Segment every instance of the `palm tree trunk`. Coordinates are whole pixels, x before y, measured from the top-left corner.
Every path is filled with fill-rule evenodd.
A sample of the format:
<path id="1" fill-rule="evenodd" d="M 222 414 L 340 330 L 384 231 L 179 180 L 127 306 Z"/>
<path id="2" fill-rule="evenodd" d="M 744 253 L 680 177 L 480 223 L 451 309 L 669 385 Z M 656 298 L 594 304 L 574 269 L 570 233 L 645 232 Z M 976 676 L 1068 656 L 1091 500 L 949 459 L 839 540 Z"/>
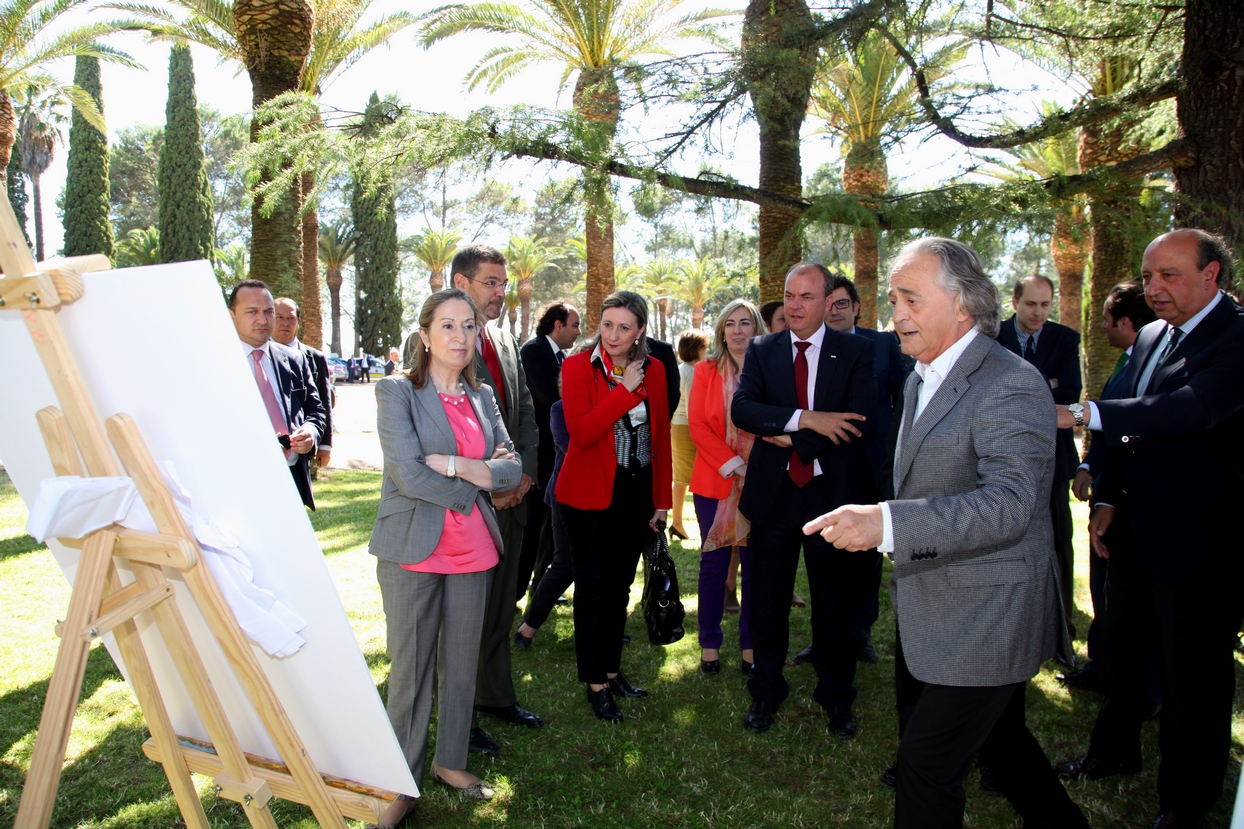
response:
<path id="1" fill-rule="evenodd" d="M 1090 201 L 1089 216 L 1092 266 L 1089 293 L 1089 309 L 1101 309 L 1113 285 L 1137 278 L 1141 254 L 1132 233 L 1133 213 L 1139 187 L 1133 182 L 1119 182 L 1106 193 L 1094 196 Z M 1126 142 L 1128 125 L 1115 122 L 1082 126 L 1078 153 L 1080 169 L 1086 173 L 1095 167 L 1117 163 L 1139 154 L 1140 149 Z M 1100 326 L 1090 325 L 1085 333 L 1086 366 L 1084 387 L 1088 395 L 1096 395 L 1104 385 L 1117 359 L 1118 351 L 1111 346 Z"/>
<path id="2" fill-rule="evenodd" d="M 521 335 L 518 340 L 525 343 L 529 336 L 531 311 L 531 302 L 534 288 L 532 276 L 520 278 L 517 289 L 520 301 Z"/>
<path id="3" fill-rule="evenodd" d="M 1081 332 L 1083 321 L 1083 280 L 1087 257 L 1084 235 L 1086 230 L 1082 211 L 1077 206 L 1056 214 L 1053 234 L 1051 238 L 1051 254 L 1059 279 L 1059 323 Z M 1096 311 L 1090 308 L 1089 319 L 1095 319 Z"/>
<path id="4" fill-rule="evenodd" d="M 34 216 L 36 251 L 36 262 L 45 262 L 43 214 L 41 191 L 41 177 L 38 173 L 29 174 L 32 185 L 32 196 L 34 204 Z"/>
<path id="5" fill-rule="evenodd" d="M 759 188 L 797 198 L 802 195 L 800 129 L 809 103 L 819 43 L 815 21 L 805 0 L 748 0 L 742 37 L 743 69 L 760 132 L 759 163 Z M 759 208 L 760 302 L 782 298 L 786 271 L 803 257 L 799 230 L 800 210 L 763 204 Z"/>
<path id="6" fill-rule="evenodd" d="M 326 281 L 330 292 L 331 337 L 330 352 L 342 355 L 341 344 L 341 328 L 340 324 L 341 308 L 340 290 L 343 282 L 341 271 L 333 269 L 328 271 L 326 275 Z"/>
<path id="7" fill-rule="evenodd" d="M 583 317 L 586 335 L 594 333 L 599 325 L 601 303 L 615 288 L 613 208 L 610 177 L 606 172 L 588 169 L 585 173 L 586 308 Z M 611 150 L 620 114 L 620 100 L 617 83 L 611 67 L 582 67 L 579 72 L 573 96 L 574 109 L 592 128 L 583 140 L 589 151 L 606 154 Z"/>
<path id="8" fill-rule="evenodd" d="M 431 290 L 434 293 L 443 289 L 444 285 L 444 267 L 430 270 L 429 283 Z"/>
<path id="9" fill-rule="evenodd" d="M 0 88 L 0 161 L 3 165 L 0 169 L 0 174 L 7 183 L 7 169 L 17 136 L 18 123 L 11 99 L 6 90 Z"/>
<path id="10" fill-rule="evenodd" d="M 844 161 L 843 190 L 859 197 L 862 205 L 869 208 L 875 208 L 888 186 L 888 165 L 879 141 L 857 143 L 852 146 Z M 872 227 L 860 226 L 854 230 L 853 249 L 854 281 L 861 300 L 858 322 L 862 327 L 877 328 L 877 306 L 879 290 L 879 249 L 877 233 Z"/>
<path id="11" fill-rule="evenodd" d="M 302 341 L 314 348 L 323 349 L 323 328 L 321 290 L 319 271 L 318 242 L 319 236 L 318 208 L 305 210 L 301 218 L 302 256 L 301 281 L 301 305 Z M 313 173 L 306 172 L 301 175 L 301 192 L 304 198 L 313 191 L 315 180 Z"/>

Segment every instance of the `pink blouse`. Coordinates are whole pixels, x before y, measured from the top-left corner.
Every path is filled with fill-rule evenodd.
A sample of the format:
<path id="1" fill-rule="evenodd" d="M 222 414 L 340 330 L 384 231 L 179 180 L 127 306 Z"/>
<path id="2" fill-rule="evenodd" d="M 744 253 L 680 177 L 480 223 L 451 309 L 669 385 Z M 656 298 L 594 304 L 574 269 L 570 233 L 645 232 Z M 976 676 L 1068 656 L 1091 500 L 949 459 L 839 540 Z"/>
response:
<path id="1" fill-rule="evenodd" d="M 446 575 L 479 572 L 496 566 L 499 561 L 498 551 L 477 504 L 467 516 L 446 508 L 442 533 L 436 549 L 424 560 L 416 564 L 401 564 L 405 570 Z M 483 458 L 486 454 L 485 440 L 472 406 L 466 395 L 454 396 L 438 394 L 456 439 L 457 455 L 472 458 Z"/>

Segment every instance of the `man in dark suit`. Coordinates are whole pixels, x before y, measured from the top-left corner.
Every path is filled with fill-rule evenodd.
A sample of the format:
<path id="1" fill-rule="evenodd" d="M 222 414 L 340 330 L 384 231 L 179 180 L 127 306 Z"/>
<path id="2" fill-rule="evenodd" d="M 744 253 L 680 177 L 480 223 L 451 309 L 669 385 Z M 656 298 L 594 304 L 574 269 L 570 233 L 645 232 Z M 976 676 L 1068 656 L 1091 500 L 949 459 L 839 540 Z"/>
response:
<path id="1" fill-rule="evenodd" d="M 550 408 L 561 397 L 559 382 L 561 362 L 580 334 L 580 316 L 576 309 L 562 301 L 555 301 L 542 308 L 536 327 L 535 336 L 521 347 L 520 355 L 532 401 L 539 434 L 537 486 L 532 488 L 526 496 L 528 515 L 527 529 L 524 534 L 520 567 L 517 581 L 516 601 L 525 593 L 534 571 L 537 583 L 545 567 L 551 562 L 553 542 L 549 510 L 543 499 L 552 473 L 555 451 L 550 425 Z"/>
<path id="2" fill-rule="evenodd" d="M 1122 383 L 1139 330 L 1157 318 L 1145 300 L 1143 284 L 1137 282 L 1127 282 L 1114 286 L 1104 303 L 1101 326 L 1111 346 L 1121 351 L 1113 371 L 1104 386 L 1099 399 L 1106 400 L 1119 399 L 1131 396 Z M 1089 661 L 1078 671 L 1058 675 L 1059 681 L 1072 687 L 1096 687 L 1101 679 L 1097 661 L 1100 648 L 1100 626 L 1097 620 L 1105 609 L 1105 586 L 1108 570 L 1105 559 L 1090 553 L 1089 558 L 1090 593 L 1095 614 L 1085 637 Z M 1090 501 L 1090 491 L 1096 486 L 1106 458 L 1105 440 L 1093 440 L 1090 436 L 1089 446 L 1072 482 L 1072 492 L 1079 501 Z M 1154 704 L 1160 701 L 1160 682 L 1151 681 L 1147 695 Z M 1116 533 L 1116 543 L 1122 541 Z"/>
<path id="3" fill-rule="evenodd" d="M 1054 283 L 1047 277 L 1036 274 L 1019 279 L 1014 288 L 1012 303 L 1015 315 L 1002 322 L 997 339 L 999 343 L 1035 366 L 1046 380 L 1055 404 L 1064 405 L 1078 402 L 1082 391 L 1079 348 L 1080 335 L 1070 327 L 1048 321 L 1054 297 Z M 1074 567 L 1073 528 L 1070 509 L 1069 484 L 1079 464 L 1072 429 L 1060 429 L 1056 440 L 1054 474 L 1050 502 L 1064 613 L 1069 621 L 1074 611 Z"/>
<path id="4" fill-rule="evenodd" d="M 878 404 L 874 433 L 865 448 L 877 487 L 877 497 L 887 497 L 893 481 L 887 480 L 892 460 L 886 458 L 887 441 L 895 408 L 901 408 L 904 381 L 910 369 L 901 352 L 896 335 L 856 326 L 860 305 L 859 294 L 853 282 L 846 277 L 834 275 L 825 321 L 830 329 L 843 333 L 856 335 L 870 341 L 874 347 L 874 370 L 877 378 Z M 852 613 L 851 632 L 857 644 L 857 660 L 869 664 L 877 664 L 878 656 L 871 642 L 871 628 L 879 616 L 879 591 L 882 572 L 881 559 L 877 555 L 875 570 Z M 792 659 L 793 665 L 811 661 L 813 645 L 809 644 Z"/>
<path id="5" fill-rule="evenodd" d="M 832 276 L 822 265 L 803 263 L 792 268 L 785 281 L 785 315 L 789 330 L 758 338 L 750 343 L 732 409 L 732 419 L 738 427 L 763 438 L 753 445 L 739 508 L 752 525 L 751 630 L 755 661 L 748 685 L 753 702 L 743 722 L 746 729 L 765 732 L 790 689 L 782 673 L 789 645 L 789 610 L 801 545 L 808 573 L 815 647 L 813 661 L 819 679 L 813 697 L 828 712 L 830 732 L 842 738 L 854 738 L 857 727 L 852 712 L 856 658 L 850 631 L 850 611 L 866 587 L 877 556 L 840 553 L 818 538 L 804 539 L 801 527 L 829 506 L 857 501 L 862 486 L 874 491 L 864 445 L 874 430 L 877 388 L 873 366 L 874 347 L 865 340 L 827 329 L 824 320 Z"/>
<path id="6" fill-rule="evenodd" d="M 1161 235 L 1146 248 L 1141 266 L 1146 298 L 1160 320 L 1141 329 L 1122 381 L 1128 397 L 1060 408 L 1060 425 L 1086 424 L 1108 449 L 1088 530 L 1095 553 L 1109 560 L 1105 613 L 1101 616 L 1104 671 L 1108 697 L 1098 716 L 1086 755 L 1059 766 L 1064 776 L 1099 778 L 1140 771 L 1145 654 L 1155 640 L 1160 648 L 1165 692 L 1161 715 L 1157 829 L 1199 826 L 1222 792 L 1231 741 L 1232 704 L 1235 686 L 1233 645 L 1244 614 L 1244 564 L 1234 518 L 1244 494 L 1244 312 L 1223 291 L 1231 285 L 1232 257 L 1225 240 L 1206 231 L 1185 229 Z M 1114 539 L 1125 532 L 1132 549 Z"/>
<path id="7" fill-rule="evenodd" d="M 674 346 L 669 343 L 649 336 L 646 337 L 649 354 L 662 363 L 665 371 L 670 418 L 681 400 L 681 391 L 679 378 L 678 363 Z"/>
<path id="8" fill-rule="evenodd" d="M 896 828 L 962 826 L 965 801 L 962 779 L 978 750 L 1027 826 L 1087 829 L 1088 823 L 1068 796 L 1025 722 L 1025 685 L 1059 646 L 1070 648 L 1058 594 L 1047 497 L 1052 475 L 1056 417 L 1040 374 L 994 341 L 999 323 L 997 291 L 972 248 L 949 239 L 930 237 L 904 245 L 891 269 L 889 293 L 903 352 L 917 360 L 915 373 L 908 377 L 894 465 L 894 498 L 878 504 L 844 506 L 809 523 L 805 530 L 845 551 L 885 551 L 894 562 L 890 601 L 897 617 L 895 683 L 901 713 L 895 820 Z"/>
<path id="9" fill-rule="evenodd" d="M 309 365 L 302 353 L 277 344 L 271 340 L 275 311 L 272 295 L 263 281 L 246 280 L 237 284 L 230 293 L 229 310 L 247 359 L 248 369 L 254 378 L 269 419 L 282 447 L 295 484 L 304 504 L 315 510 L 308 464 L 308 458 L 327 429 L 326 410 L 316 389 Z"/>
<path id="10" fill-rule="evenodd" d="M 275 299 L 275 323 L 271 339 L 282 345 L 303 354 L 311 370 L 317 392 L 325 411 L 325 429 L 319 441 L 315 459 L 319 467 L 325 467 L 330 461 L 333 429 L 333 420 L 331 386 L 331 371 L 325 354 L 319 350 L 308 346 L 297 338 L 300 321 L 299 306 L 287 296 Z"/>
<path id="11" fill-rule="evenodd" d="M 475 363 L 476 377 L 494 389 L 504 423 L 524 468 L 517 488 L 491 493 L 505 549 L 500 562 L 493 570 L 483 629 L 476 695 L 476 711 L 534 729 L 543 725 L 543 719 L 518 705 L 512 674 L 510 640 L 524 531 L 528 518 L 525 496 L 536 482 L 538 434 L 533 405 L 515 338 L 499 326 L 487 324 L 500 318 L 508 285 L 505 257 L 497 249 L 483 245 L 468 245 L 457 252 L 451 264 L 452 284 L 472 297 L 481 318 Z M 494 756 L 501 748 L 475 721 L 471 724 L 470 749 Z"/>

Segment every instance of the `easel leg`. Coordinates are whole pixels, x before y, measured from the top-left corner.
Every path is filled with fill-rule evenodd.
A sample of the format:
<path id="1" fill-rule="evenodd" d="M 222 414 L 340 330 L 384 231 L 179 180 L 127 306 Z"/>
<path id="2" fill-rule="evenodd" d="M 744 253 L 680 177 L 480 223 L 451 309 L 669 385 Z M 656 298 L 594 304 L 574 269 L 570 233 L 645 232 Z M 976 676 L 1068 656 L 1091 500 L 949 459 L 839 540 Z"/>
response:
<path id="1" fill-rule="evenodd" d="M 129 673 L 130 681 L 154 741 L 160 749 L 161 763 L 169 781 L 184 821 L 189 829 L 208 829 L 209 823 L 183 754 L 178 748 L 178 740 L 155 680 L 135 623 L 132 619 L 114 629 L 116 640 Z M 121 588 L 119 576 L 114 566 L 109 572 L 109 587 L 113 593 Z"/>
<path id="2" fill-rule="evenodd" d="M 81 555 L 61 640 L 41 717 L 30 768 L 19 805 L 14 829 L 46 829 L 49 825 L 91 644 L 78 635 L 97 615 L 112 558 L 114 535 L 106 530 L 88 536 Z"/>

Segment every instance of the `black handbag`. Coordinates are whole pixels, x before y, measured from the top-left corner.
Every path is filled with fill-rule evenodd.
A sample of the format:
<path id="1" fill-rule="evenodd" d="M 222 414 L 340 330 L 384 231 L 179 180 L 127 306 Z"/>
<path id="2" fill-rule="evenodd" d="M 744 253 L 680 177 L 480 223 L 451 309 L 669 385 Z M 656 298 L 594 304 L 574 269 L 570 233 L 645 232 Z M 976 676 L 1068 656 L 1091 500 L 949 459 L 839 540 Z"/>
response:
<path id="1" fill-rule="evenodd" d="M 650 642 L 657 645 L 668 645 L 679 641 L 684 635 L 683 623 L 685 612 L 680 599 L 677 576 L 674 562 L 670 554 L 664 527 L 654 533 L 651 543 L 644 548 L 645 567 L 642 605 Z"/>

